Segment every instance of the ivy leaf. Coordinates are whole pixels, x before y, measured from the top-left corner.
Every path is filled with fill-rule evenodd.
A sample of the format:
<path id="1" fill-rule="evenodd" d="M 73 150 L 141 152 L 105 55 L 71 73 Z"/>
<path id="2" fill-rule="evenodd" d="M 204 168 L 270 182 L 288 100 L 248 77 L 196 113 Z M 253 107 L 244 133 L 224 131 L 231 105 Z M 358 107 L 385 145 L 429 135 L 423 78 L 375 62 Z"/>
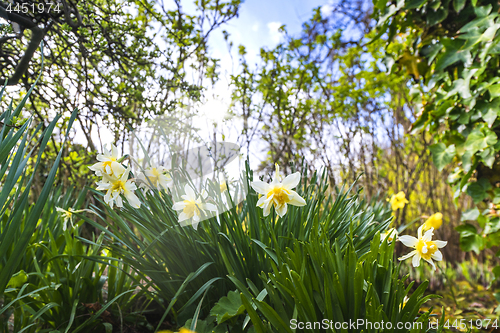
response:
<path id="1" fill-rule="evenodd" d="M 480 150 L 487 148 L 488 146 L 495 145 L 497 141 L 497 138 L 494 132 L 493 132 L 487 128 L 476 127 L 468 136 L 465 144 L 467 149 L 474 153 Z"/>
<path id="2" fill-rule="evenodd" d="M 480 155 L 481 159 L 486 166 L 490 168 L 492 168 L 495 160 L 495 154 L 494 150 L 490 147 L 480 153 Z"/>
<path id="3" fill-rule="evenodd" d="M 405 7 L 404 8 L 405 10 L 410 9 L 418 8 L 422 6 L 422 5 L 428 1 L 429 0 L 409 0 L 411 1 L 406 1 Z"/>
<path id="4" fill-rule="evenodd" d="M 478 218 L 480 213 L 477 207 L 476 208 L 470 209 L 463 213 L 461 219 L 463 221 L 476 221 Z"/>
<path id="5" fill-rule="evenodd" d="M 469 172 L 472 166 L 472 158 L 474 154 L 472 151 L 468 150 L 462 155 L 461 159 L 462 161 L 462 167 L 465 172 Z"/>
<path id="6" fill-rule="evenodd" d="M 488 198 L 488 194 L 487 191 L 491 189 L 491 185 L 486 178 L 481 178 L 476 182 L 469 184 L 467 188 L 467 193 L 473 200 L 475 204 L 476 204 L 484 200 L 484 199 Z"/>
<path id="7" fill-rule="evenodd" d="M 483 245 L 483 241 L 481 236 L 477 234 L 477 229 L 473 225 L 466 223 L 455 228 L 460 234 L 460 246 L 462 250 L 467 251 L 475 251 L 478 255 Z"/>
<path id="8" fill-rule="evenodd" d="M 430 146 L 430 150 L 433 156 L 434 163 L 440 172 L 444 167 L 451 162 L 456 153 L 455 145 L 451 145 L 447 148 L 444 143 L 438 143 Z"/>
<path id="9" fill-rule="evenodd" d="M 435 72 L 439 72 L 458 61 L 465 63 L 469 62 L 471 58 L 470 51 L 461 49 L 465 42 L 457 39 L 453 40 L 447 39 L 443 39 L 442 42 L 445 46 L 445 53 L 439 55 L 436 65 Z"/>
<path id="10" fill-rule="evenodd" d="M 457 13 L 458 13 L 464 8 L 466 0 L 454 0 L 453 3 L 454 8 Z"/>
<path id="11" fill-rule="evenodd" d="M 220 299 L 212 309 L 209 313 L 217 318 L 217 325 L 227 320 L 237 316 L 243 313 L 245 308 L 241 300 L 240 294 L 235 291 L 230 291 L 227 297 L 225 296 Z"/>
<path id="12" fill-rule="evenodd" d="M 488 88 L 490 95 L 493 98 L 500 97 L 500 83 L 498 84 L 493 85 Z"/>

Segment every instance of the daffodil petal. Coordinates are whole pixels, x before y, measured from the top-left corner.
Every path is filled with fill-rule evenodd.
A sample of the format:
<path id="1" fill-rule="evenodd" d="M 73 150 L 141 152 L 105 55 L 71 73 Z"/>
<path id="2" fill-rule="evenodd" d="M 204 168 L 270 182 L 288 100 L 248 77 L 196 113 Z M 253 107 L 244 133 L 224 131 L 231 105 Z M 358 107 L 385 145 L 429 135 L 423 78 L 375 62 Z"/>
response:
<path id="1" fill-rule="evenodd" d="M 296 192 L 292 190 L 290 190 L 290 200 L 288 203 L 295 206 L 304 206 L 306 205 L 306 201 Z"/>
<path id="2" fill-rule="evenodd" d="M 282 217 L 286 214 L 287 210 L 287 204 L 285 203 L 282 205 L 277 207 L 276 210 L 277 214 L 281 217 Z"/>
<path id="3" fill-rule="evenodd" d="M 186 184 L 185 187 L 185 192 L 188 199 L 186 200 L 196 200 L 196 194 L 189 184 Z"/>
<path id="4" fill-rule="evenodd" d="M 262 207 L 265 203 L 266 199 L 267 200 L 266 196 L 261 196 L 258 201 L 256 205 L 259 207 Z"/>
<path id="5" fill-rule="evenodd" d="M 435 240 L 434 242 L 438 248 L 442 248 L 446 246 L 447 245 L 447 241 Z"/>
<path id="6" fill-rule="evenodd" d="M 418 239 L 412 236 L 406 235 L 404 235 L 399 237 L 399 241 L 401 241 L 405 246 L 409 247 L 414 248 L 418 242 Z"/>
<path id="7" fill-rule="evenodd" d="M 419 267 L 420 263 L 421 256 L 418 252 L 417 250 L 414 256 L 413 255 L 412 263 L 413 267 Z"/>
<path id="8" fill-rule="evenodd" d="M 263 208 L 263 213 L 264 217 L 266 217 L 270 214 L 270 210 L 272 205 L 270 200 L 268 201 L 266 201 Z"/>
<path id="9" fill-rule="evenodd" d="M 186 213 L 182 212 L 181 212 L 178 217 L 179 222 L 182 222 L 188 219 L 189 219 L 189 217 Z"/>
<path id="10" fill-rule="evenodd" d="M 397 259 L 401 261 L 408 259 L 416 254 L 418 252 L 415 250 L 413 251 L 412 251 L 409 253 L 399 258 Z"/>
<path id="11" fill-rule="evenodd" d="M 284 179 L 282 183 L 284 187 L 288 189 L 292 189 L 296 187 L 299 184 L 300 180 L 301 177 L 299 172 L 295 172 L 295 173 L 289 175 Z"/>
<path id="12" fill-rule="evenodd" d="M 217 208 L 214 204 L 208 203 L 205 204 L 205 209 L 211 211 L 215 212 L 216 210 L 217 212 Z"/>
<path id="13" fill-rule="evenodd" d="M 186 207 L 186 203 L 185 205 L 184 201 L 179 201 L 181 202 L 176 202 L 172 207 L 173 210 L 181 210 L 185 208 Z"/>
<path id="14" fill-rule="evenodd" d="M 133 192 L 128 192 L 130 193 L 125 194 L 125 196 L 130 205 L 135 208 L 139 208 L 141 204 L 140 200 L 139 199 Z"/>
<path id="15" fill-rule="evenodd" d="M 429 230 L 425 232 L 422 238 L 425 242 L 428 242 L 432 240 L 432 239 L 434 228 L 430 228 Z"/>
<path id="16" fill-rule="evenodd" d="M 443 257 L 441 252 L 438 250 L 432 254 L 431 258 L 437 261 L 442 261 Z"/>
<path id="17" fill-rule="evenodd" d="M 430 264 L 431 264 L 431 265 L 435 271 L 437 269 L 433 261 L 431 260 L 433 259 L 425 259 L 424 257 L 424 260 Z"/>
<path id="18" fill-rule="evenodd" d="M 269 184 L 266 183 L 261 181 L 255 181 L 251 183 L 251 186 L 256 192 L 260 194 L 267 195 L 269 188 Z"/>

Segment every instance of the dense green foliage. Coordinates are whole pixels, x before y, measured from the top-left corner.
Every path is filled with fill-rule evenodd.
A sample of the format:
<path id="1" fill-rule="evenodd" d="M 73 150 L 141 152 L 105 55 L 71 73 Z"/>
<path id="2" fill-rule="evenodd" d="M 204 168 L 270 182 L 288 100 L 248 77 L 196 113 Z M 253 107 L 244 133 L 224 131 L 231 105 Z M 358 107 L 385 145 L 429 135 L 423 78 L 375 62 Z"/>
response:
<path id="1" fill-rule="evenodd" d="M 463 193 L 467 193 L 478 207 L 464 213 L 462 219 L 465 223 L 457 228 L 461 236 L 460 244 L 464 250 L 478 253 L 483 249 L 500 245 L 500 219 L 497 213 L 497 206 L 500 202 L 499 180 L 498 175 L 499 165 L 498 154 L 500 147 L 498 139 L 500 88 L 498 69 L 500 60 L 500 26 L 499 3 L 494 1 L 402 1 L 388 5 L 387 0 L 374 1 L 375 14 L 378 19 L 379 35 L 387 34 L 388 42 L 397 42 L 401 35 L 405 37 L 404 48 L 398 53 L 389 53 L 388 66 L 394 63 L 404 66 L 414 80 L 414 93 L 421 111 L 412 126 L 414 132 L 425 130 L 433 135 L 436 143 L 430 147 L 435 165 L 440 170 L 452 162 L 455 168 L 447 180 L 454 186 L 454 197 L 458 198 Z M 496 267 L 496 273 L 500 277 L 500 268 Z M 478 221 L 476 226 L 467 221 Z"/>

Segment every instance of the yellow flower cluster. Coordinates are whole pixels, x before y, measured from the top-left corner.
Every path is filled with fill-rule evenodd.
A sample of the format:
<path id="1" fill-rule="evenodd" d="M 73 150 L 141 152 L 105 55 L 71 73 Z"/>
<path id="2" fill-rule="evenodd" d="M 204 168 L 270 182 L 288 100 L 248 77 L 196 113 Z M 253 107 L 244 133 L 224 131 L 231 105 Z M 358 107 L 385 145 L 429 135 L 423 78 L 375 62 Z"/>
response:
<path id="1" fill-rule="evenodd" d="M 447 243 L 446 241 L 436 240 L 432 240 L 435 230 L 440 228 L 443 222 L 443 216 L 439 211 L 427 218 L 427 219 L 418 229 L 417 238 L 409 235 L 399 236 L 397 230 L 391 229 L 381 234 L 381 241 L 386 240 L 390 242 L 395 239 L 402 242 L 406 246 L 410 247 L 414 250 L 402 257 L 398 260 L 404 260 L 412 258 L 412 265 L 415 267 L 419 267 L 421 258 L 431 264 L 434 269 L 437 269 L 433 261 L 441 261 L 443 257 L 439 249 L 444 247 Z M 404 192 L 400 191 L 399 193 L 393 195 L 388 200 L 390 203 L 393 211 L 404 208 L 409 201 L 406 198 Z"/>

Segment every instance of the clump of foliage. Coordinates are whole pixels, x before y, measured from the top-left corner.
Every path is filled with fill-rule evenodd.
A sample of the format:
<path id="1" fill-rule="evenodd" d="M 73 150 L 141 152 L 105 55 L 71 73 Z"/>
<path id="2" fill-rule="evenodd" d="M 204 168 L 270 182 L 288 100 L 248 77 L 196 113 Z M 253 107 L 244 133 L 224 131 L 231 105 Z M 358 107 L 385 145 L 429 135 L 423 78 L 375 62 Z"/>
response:
<path id="1" fill-rule="evenodd" d="M 433 135 L 437 143 L 430 147 L 435 165 L 441 170 L 452 161 L 455 168 L 447 180 L 454 186 L 455 198 L 466 192 L 479 207 L 464 213 L 462 225 L 456 228 L 461 234 L 460 244 L 464 250 L 478 253 L 483 249 L 500 245 L 500 219 L 496 209 L 500 201 L 499 157 L 500 143 L 498 139 L 500 120 L 498 116 L 500 99 L 500 77 L 498 70 L 500 59 L 500 25 L 499 2 L 492 0 L 454 1 L 442 0 L 392 1 L 378 0 L 374 2 L 374 13 L 378 21 L 379 36 L 386 34 L 389 42 L 403 38 L 405 47 L 398 53 L 389 54 L 388 65 L 403 66 L 414 79 L 413 91 L 421 111 L 412 126 L 414 132 L 426 130 Z M 495 271 L 500 278 L 500 266 Z M 477 226 L 468 222 L 477 220 Z"/>

